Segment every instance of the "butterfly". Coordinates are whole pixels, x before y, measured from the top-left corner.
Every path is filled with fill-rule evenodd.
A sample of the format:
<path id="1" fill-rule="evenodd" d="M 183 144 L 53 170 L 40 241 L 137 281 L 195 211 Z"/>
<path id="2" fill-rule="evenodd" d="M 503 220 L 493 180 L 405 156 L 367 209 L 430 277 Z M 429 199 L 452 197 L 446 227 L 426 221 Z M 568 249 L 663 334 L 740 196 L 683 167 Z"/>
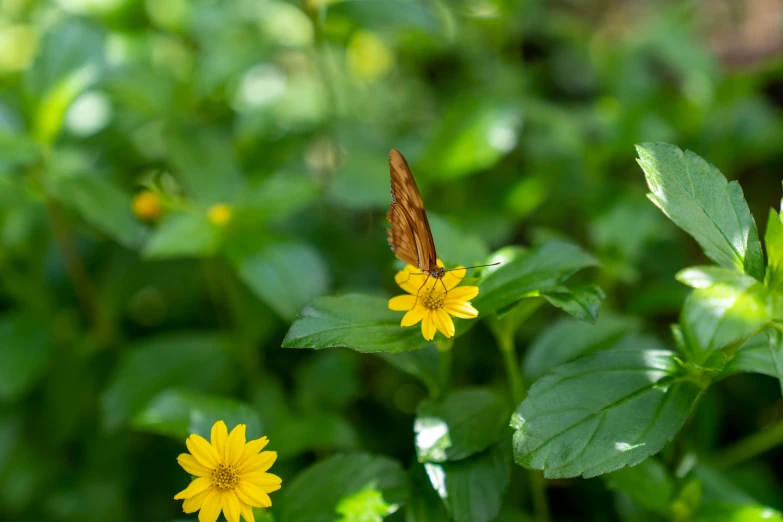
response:
<path id="1" fill-rule="evenodd" d="M 445 267 L 438 266 L 436 250 L 430 226 L 421 196 L 408 164 L 402 154 L 397 149 L 392 149 L 389 155 L 392 200 L 387 213 L 387 220 L 392 226 L 387 232 L 389 244 L 396 257 L 410 265 L 418 267 L 425 274 L 436 279 L 442 278 L 446 272 Z"/>

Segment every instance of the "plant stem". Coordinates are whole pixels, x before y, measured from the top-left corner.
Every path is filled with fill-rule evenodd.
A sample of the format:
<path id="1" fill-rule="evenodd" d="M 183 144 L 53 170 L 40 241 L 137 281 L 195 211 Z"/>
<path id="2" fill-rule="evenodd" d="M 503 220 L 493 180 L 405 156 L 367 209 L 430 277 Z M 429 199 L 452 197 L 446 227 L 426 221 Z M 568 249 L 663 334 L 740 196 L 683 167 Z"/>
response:
<path id="1" fill-rule="evenodd" d="M 716 458 L 714 462 L 715 467 L 722 469 L 730 468 L 742 463 L 763 453 L 779 445 L 783 444 L 783 421 L 780 421 L 771 427 L 753 434 L 738 442 L 722 451 Z"/>
<path id="2" fill-rule="evenodd" d="M 525 397 L 525 388 L 517 355 L 513 332 L 509 332 L 498 337 L 498 344 L 502 354 L 512 398 L 515 406 L 522 402 Z M 547 499 L 545 479 L 542 472 L 532 470 L 527 473 L 536 522 L 550 522 L 550 516 Z"/>
<path id="3" fill-rule="evenodd" d="M 498 338 L 500 350 L 503 355 L 503 359 L 506 372 L 513 401 L 516 407 L 524 398 L 525 394 L 524 383 L 521 374 L 520 366 L 517 357 L 513 334 Z"/>
<path id="4" fill-rule="evenodd" d="M 436 341 L 436 345 L 438 352 L 438 381 L 440 388 L 440 395 L 444 396 L 450 384 L 452 365 L 452 348 L 453 342 L 450 340 L 444 341 Z"/>

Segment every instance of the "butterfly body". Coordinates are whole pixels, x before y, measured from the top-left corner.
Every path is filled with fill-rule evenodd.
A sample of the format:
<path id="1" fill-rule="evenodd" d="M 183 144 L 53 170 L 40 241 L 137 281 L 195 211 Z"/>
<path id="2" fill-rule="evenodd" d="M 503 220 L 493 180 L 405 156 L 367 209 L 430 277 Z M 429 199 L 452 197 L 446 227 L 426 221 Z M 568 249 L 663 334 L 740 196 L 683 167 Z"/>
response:
<path id="1" fill-rule="evenodd" d="M 387 220 L 393 227 L 387 230 L 389 244 L 396 257 L 409 264 L 417 267 L 425 274 L 436 279 L 442 278 L 446 272 L 445 268 L 438 265 L 434 241 L 421 196 L 407 162 L 398 150 L 393 149 L 389 155 L 392 200 L 387 213 Z"/>

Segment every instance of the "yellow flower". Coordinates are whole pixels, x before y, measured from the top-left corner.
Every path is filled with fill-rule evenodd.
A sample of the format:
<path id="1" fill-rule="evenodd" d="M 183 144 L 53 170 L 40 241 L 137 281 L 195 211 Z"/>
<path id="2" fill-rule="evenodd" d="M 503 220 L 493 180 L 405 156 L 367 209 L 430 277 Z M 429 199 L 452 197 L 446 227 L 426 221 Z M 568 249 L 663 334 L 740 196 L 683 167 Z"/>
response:
<path id="1" fill-rule="evenodd" d="M 455 288 L 465 276 L 466 269 L 461 266 L 449 271 L 440 279 L 429 277 L 416 267 L 409 265 L 395 275 L 395 282 L 410 295 L 397 296 L 389 300 L 388 306 L 390 310 L 407 312 L 403 317 L 401 323 L 403 327 L 412 326 L 421 321 L 423 337 L 429 341 L 433 339 L 436 329 L 448 338 L 454 336 L 455 328 L 451 316 L 466 319 L 476 318 L 479 312 L 468 302 L 479 294 L 478 286 L 466 286 Z M 444 266 L 439 259 L 438 266 Z"/>
<path id="2" fill-rule="evenodd" d="M 151 190 L 144 190 L 135 195 L 132 201 L 132 207 L 134 214 L 139 220 L 148 222 L 157 220 L 162 215 L 162 204 L 159 196 Z"/>
<path id="3" fill-rule="evenodd" d="M 232 208 L 226 204 L 221 203 L 211 206 L 208 212 L 208 216 L 211 223 L 217 226 L 224 226 L 232 219 Z"/>
<path id="4" fill-rule="evenodd" d="M 178 461 L 185 471 L 196 477 L 187 488 L 176 495 L 175 500 L 184 499 L 183 509 L 186 514 L 199 511 L 199 522 L 215 522 L 222 511 L 228 522 L 239 522 L 240 513 L 245 522 L 254 522 L 253 507 L 269 507 L 273 504 L 268 494 L 281 488 L 281 478 L 266 472 L 276 460 L 278 454 L 269 451 L 261 452 L 268 442 L 266 436 L 246 443 L 245 437 L 246 425 L 239 424 L 228 434 L 226 425 L 222 420 L 215 423 L 211 430 L 211 443 L 199 435 L 193 434 L 187 439 L 186 444 L 190 454 L 180 454 Z"/>

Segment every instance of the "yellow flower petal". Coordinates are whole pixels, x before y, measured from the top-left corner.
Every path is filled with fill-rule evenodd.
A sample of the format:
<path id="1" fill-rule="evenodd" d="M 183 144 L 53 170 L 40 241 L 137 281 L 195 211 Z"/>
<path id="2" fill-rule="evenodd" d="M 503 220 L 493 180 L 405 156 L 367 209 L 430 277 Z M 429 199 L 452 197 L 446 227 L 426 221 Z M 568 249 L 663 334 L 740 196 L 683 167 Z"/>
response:
<path id="1" fill-rule="evenodd" d="M 212 470 L 200 464 L 196 458 L 189 454 L 180 454 L 177 459 L 179 464 L 185 471 L 194 476 L 201 477 L 210 475 Z"/>
<path id="2" fill-rule="evenodd" d="M 431 311 L 427 310 L 427 312 L 424 317 L 422 321 L 422 333 L 425 340 L 430 341 L 434 338 L 435 333 L 436 329 L 433 319 Z"/>
<path id="3" fill-rule="evenodd" d="M 260 438 L 246 443 L 243 452 L 242 456 L 236 466 L 239 468 L 250 458 L 258 454 L 268 443 L 268 438 L 265 436 Z"/>
<path id="4" fill-rule="evenodd" d="M 238 470 L 239 474 L 242 475 L 255 472 L 265 472 L 273 465 L 277 457 L 277 452 L 266 451 L 252 457 L 245 462 Z"/>
<path id="5" fill-rule="evenodd" d="M 240 481 L 235 490 L 240 499 L 244 502 L 255 507 L 271 507 L 272 503 L 270 497 L 259 487 L 245 481 Z"/>
<path id="6" fill-rule="evenodd" d="M 452 302 L 447 299 L 444 305 L 444 310 L 453 316 L 464 319 L 471 319 L 477 317 L 478 312 L 470 303 L 456 300 Z"/>
<path id="7" fill-rule="evenodd" d="M 417 268 L 410 265 L 407 265 L 404 269 L 395 275 L 395 282 L 404 290 L 410 294 L 415 295 L 421 290 L 427 290 L 431 288 L 434 283 L 434 279 Z"/>
<path id="8" fill-rule="evenodd" d="M 453 322 L 451 318 L 446 311 L 441 309 L 432 312 L 433 321 L 437 329 L 442 333 L 448 338 L 452 337 L 455 332 L 455 327 Z"/>
<path id="9" fill-rule="evenodd" d="M 212 479 L 205 477 L 200 477 L 190 482 L 187 488 L 179 493 L 174 497 L 175 500 L 186 499 L 194 496 L 211 487 L 212 485 Z"/>
<path id="10" fill-rule="evenodd" d="M 221 460 L 213 446 L 202 437 L 196 434 L 192 434 L 186 441 L 186 445 L 191 454 L 196 458 L 201 465 L 211 469 L 215 469 L 220 461 Z"/>
<path id="11" fill-rule="evenodd" d="M 217 519 L 222 509 L 222 495 L 219 489 L 212 489 L 210 493 L 205 499 L 198 516 L 199 522 L 216 522 Z"/>
<path id="12" fill-rule="evenodd" d="M 388 309 L 395 311 L 407 311 L 412 309 L 416 301 L 416 296 L 412 295 L 402 295 L 391 298 L 388 303 Z"/>
<path id="13" fill-rule="evenodd" d="M 220 420 L 213 425 L 211 431 L 211 443 L 221 458 L 225 458 L 225 445 L 228 435 L 227 427 L 224 421 Z"/>
<path id="14" fill-rule="evenodd" d="M 226 464 L 234 466 L 239 460 L 243 454 L 246 438 L 246 424 L 238 424 L 231 432 L 226 443 Z"/>
<path id="15" fill-rule="evenodd" d="M 255 522 L 252 506 L 240 500 L 240 508 L 241 514 L 245 521 L 246 522 Z"/>
<path id="16" fill-rule="evenodd" d="M 281 478 L 275 475 L 267 473 L 253 473 L 249 474 L 244 474 L 240 476 L 240 479 L 261 487 L 264 488 L 268 486 L 279 486 L 283 482 Z"/>
<path id="17" fill-rule="evenodd" d="M 445 286 L 447 290 L 451 290 L 459 284 L 465 276 L 466 272 L 466 268 L 459 266 L 447 272 L 442 279 Z"/>
<path id="18" fill-rule="evenodd" d="M 227 491 L 223 493 L 223 514 L 228 522 L 239 522 L 240 512 L 240 502 L 234 491 Z"/>
<path id="19" fill-rule="evenodd" d="M 401 321 L 401 326 L 406 327 L 411 326 L 416 324 L 424 318 L 427 310 L 420 302 L 418 305 L 406 313 L 403 317 Z"/>
<path id="20" fill-rule="evenodd" d="M 205 500 L 209 495 L 212 491 L 212 489 L 207 489 L 196 495 L 185 500 L 183 504 L 183 511 L 188 514 L 193 513 L 201 509 L 203 505 Z"/>
<path id="21" fill-rule="evenodd" d="M 446 298 L 446 302 L 453 301 L 468 301 L 476 297 L 479 293 L 479 287 L 475 286 L 465 286 L 457 288 L 450 290 Z"/>

